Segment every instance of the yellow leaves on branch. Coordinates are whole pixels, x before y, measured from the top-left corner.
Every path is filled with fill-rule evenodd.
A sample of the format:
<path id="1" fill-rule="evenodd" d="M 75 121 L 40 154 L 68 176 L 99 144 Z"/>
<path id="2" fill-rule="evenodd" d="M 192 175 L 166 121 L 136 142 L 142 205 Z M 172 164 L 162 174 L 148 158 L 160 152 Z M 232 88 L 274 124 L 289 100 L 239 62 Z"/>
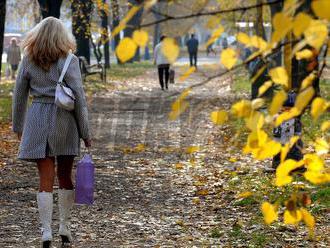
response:
<path id="1" fill-rule="evenodd" d="M 281 12 L 280 13 L 276 13 L 272 21 L 274 29 L 275 30 L 272 35 L 272 43 L 277 43 L 285 37 L 287 33 L 291 30 L 293 25 L 292 22 L 292 18 L 286 15 L 285 13 Z"/>
<path id="2" fill-rule="evenodd" d="M 251 43 L 250 38 L 246 33 L 240 32 L 236 35 L 236 37 L 237 41 L 247 46 L 250 46 Z"/>
<path id="3" fill-rule="evenodd" d="M 270 81 L 267 81 L 264 83 L 262 85 L 259 89 L 258 92 L 258 96 L 262 96 L 273 84 L 273 82 L 269 80 Z"/>
<path id="4" fill-rule="evenodd" d="M 329 105 L 326 100 L 320 97 L 318 97 L 314 99 L 311 106 L 311 115 L 314 121 L 316 121 L 327 109 Z"/>
<path id="5" fill-rule="evenodd" d="M 126 28 L 126 25 L 129 20 L 140 10 L 141 6 L 134 6 L 130 8 L 130 9 L 126 15 L 120 22 L 118 26 L 111 32 L 111 37 L 113 37 L 120 33 L 122 30 Z"/>
<path id="6" fill-rule="evenodd" d="M 135 43 L 139 46 L 143 48 L 144 47 L 145 47 L 148 41 L 148 33 L 146 31 L 142 30 L 135 30 L 133 34 L 133 39 Z"/>
<path id="7" fill-rule="evenodd" d="M 228 49 L 223 50 L 221 54 L 221 62 L 228 70 L 232 69 L 235 64 L 236 64 L 237 60 L 238 60 L 237 55 L 235 50 L 231 48 L 226 48 Z"/>
<path id="8" fill-rule="evenodd" d="M 116 54 L 118 58 L 122 63 L 126 62 L 132 58 L 134 57 L 137 47 L 138 47 L 134 41 L 130 38 L 126 37 L 127 38 L 122 39 L 118 45 L 116 49 Z"/>
<path id="9" fill-rule="evenodd" d="M 319 18 L 324 19 L 328 19 L 326 20 L 330 21 L 330 11 L 329 13 L 330 5 L 330 1 L 328 0 L 313 0 L 311 6 L 313 11 Z"/>
<path id="10" fill-rule="evenodd" d="M 327 141 L 323 138 L 317 138 L 314 143 L 314 147 L 317 154 L 320 155 L 327 154 L 329 151 L 329 145 Z"/>
<path id="11" fill-rule="evenodd" d="M 313 87 L 311 86 L 302 91 L 298 94 L 296 99 L 294 107 L 295 106 L 301 113 L 305 108 L 308 104 L 309 104 L 313 97 L 315 93 L 315 91 Z"/>
<path id="12" fill-rule="evenodd" d="M 228 122 L 228 114 L 227 112 L 223 110 L 218 110 L 220 111 L 214 111 L 210 114 L 210 118 L 213 123 L 217 125 L 221 125 L 225 123 L 227 120 Z"/>
<path id="13" fill-rule="evenodd" d="M 298 208 L 297 210 L 289 211 L 290 210 L 285 210 L 284 215 L 284 223 L 287 225 L 297 225 L 302 219 L 302 213 Z"/>
<path id="14" fill-rule="evenodd" d="M 161 50 L 164 55 L 168 60 L 171 64 L 174 63 L 179 55 L 180 50 L 176 42 L 173 38 L 165 38 L 162 43 L 163 43 L 161 49 Z"/>
<path id="15" fill-rule="evenodd" d="M 301 91 L 312 85 L 313 82 L 316 76 L 315 73 L 310 73 L 303 81 L 301 85 L 300 91 Z"/>
<path id="16" fill-rule="evenodd" d="M 272 203 L 267 202 L 263 202 L 261 208 L 262 213 L 264 218 L 265 223 L 269 225 L 273 222 L 277 220 L 278 218 L 278 213 L 276 207 L 271 204 Z"/>
<path id="17" fill-rule="evenodd" d="M 284 67 L 278 67 L 274 68 L 269 71 L 269 75 L 274 83 L 282 85 L 286 87 L 288 87 L 288 75 Z"/>

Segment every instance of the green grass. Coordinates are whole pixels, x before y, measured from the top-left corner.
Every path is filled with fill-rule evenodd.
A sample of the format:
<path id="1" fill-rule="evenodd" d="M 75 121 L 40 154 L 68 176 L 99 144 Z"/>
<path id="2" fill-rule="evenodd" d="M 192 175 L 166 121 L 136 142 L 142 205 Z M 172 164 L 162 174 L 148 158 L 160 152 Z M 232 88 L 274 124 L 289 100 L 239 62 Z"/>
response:
<path id="1" fill-rule="evenodd" d="M 147 61 L 142 61 L 144 62 L 130 63 L 129 63 L 121 65 L 116 64 L 112 64 L 110 69 L 108 69 L 107 73 L 107 77 L 110 79 L 125 79 L 140 76 L 142 75 L 148 70 L 155 67 L 152 63 Z"/>
<path id="2" fill-rule="evenodd" d="M 317 204 L 312 207 L 311 212 L 315 214 L 319 214 L 326 213 L 330 208 L 330 188 L 329 186 L 325 186 L 323 187 L 318 189 L 314 192 L 312 193 L 311 198 L 312 202 Z"/>

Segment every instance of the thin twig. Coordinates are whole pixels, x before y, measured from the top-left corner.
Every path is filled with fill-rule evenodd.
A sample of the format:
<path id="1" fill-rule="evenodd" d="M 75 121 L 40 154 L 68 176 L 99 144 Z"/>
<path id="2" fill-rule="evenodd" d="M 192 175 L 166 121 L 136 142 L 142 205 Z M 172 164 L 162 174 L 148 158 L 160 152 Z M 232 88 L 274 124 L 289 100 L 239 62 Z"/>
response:
<path id="1" fill-rule="evenodd" d="M 276 0 L 272 2 L 263 2 L 259 4 L 252 5 L 244 7 L 233 8 L 222 10 L 206 12 L 200 12 L 188 15 L 178 16 L 172 16 L 159 12 L 154 12 L 154 10 L 151 10 L 151 11 L 160 15 L 165 16 L 165 18 L 151 22 L 137 26 L 140 28 L 146 27 L 154 25 L 172 20 L 176 20 L 189 19 L 197 17 L 206 16 L 210 16 L 222 14 L 226 13 L 243 11 L 243 12 L 248 10 L 265 6 L 269 6 L 275 4 L 281 3 L 285 0 Z"/>

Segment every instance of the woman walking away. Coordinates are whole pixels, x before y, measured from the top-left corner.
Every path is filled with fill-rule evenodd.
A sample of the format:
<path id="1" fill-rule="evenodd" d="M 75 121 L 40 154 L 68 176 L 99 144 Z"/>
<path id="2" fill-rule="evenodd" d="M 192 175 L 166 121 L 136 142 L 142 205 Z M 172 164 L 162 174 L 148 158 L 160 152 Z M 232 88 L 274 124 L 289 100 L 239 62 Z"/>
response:
<path id="1" fill-rule="evenodd" d="M 162 43 L 166 36 L 161 36 L 160 41 L 160 43 L 156 45 L 154 52 L 154 64 L 156 64 L 158 68 L 158 72 L 160 85 L 162 90 L 164 90 L 164 86 L 168 91 L 169 72 L 170 64 L 166 57 L 165 56 L 162 51 Z M 165 82 L 164 79 L 164 73 L 165 75 Z"/>
<path id="2" fill-rule="evenodd" d="M 20 48 L 17 44 L 17 40 L 14 38 L 12 38 L 10 42 L 10 44 L 7 50 L 7 63 L 11 65 L 11 75 L 12 79 L 15 79 L 15 75 L 18 68 L 18 66 L 21 60 L 21 55 Z"/>
<path id="3" fill-rule="evenodd" d="M 40 220 L 42 227 L 42 239 L 43 247 L 51 247 L 52 235 L 53 188 L 55 173 L 55 160 L 57 164 L 57 176 L 59 184 L 58 197 L 58 203 L 60 219 L 59 232 L 63 245 L 67 245 L 73 240 L 69 228 L 70 210 L 74 201 L 73 184 L 71 178 L 74 157 L 80 154 L 80 138 L 83 138 L 86 148 L 91 146 L 89 130 L 87 105 L 81 79 L 78 58 L 74 55 L 64 77 L 65 84 L 73 91 L 75 98 L 74 111 L 68 111 L 57 106 L 54 102 L 55 90 L 67 56 L 76 48 L 73 36 L 65 28 L 61 21 L 53 17 L 47 17 L 28 33 L 22 44 L 24 55 L 19 70 L 13 97 L 13 130 L 21 141 L 18 155 L 19 159 L 36 162 L 39 173 L 40 183 L 37 199 Z M 33 98 L 32 103 L 26 111 L 29 92 Z"/>

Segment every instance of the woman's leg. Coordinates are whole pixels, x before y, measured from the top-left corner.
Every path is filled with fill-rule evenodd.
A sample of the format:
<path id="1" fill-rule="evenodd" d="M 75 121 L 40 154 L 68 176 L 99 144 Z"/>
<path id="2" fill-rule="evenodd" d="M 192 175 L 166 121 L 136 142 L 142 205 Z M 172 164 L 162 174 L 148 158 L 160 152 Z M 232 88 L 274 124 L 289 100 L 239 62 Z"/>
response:
<path id="1" fill-rule="evenodd" d="M 71 190 L 73 189 L 72 176 L 72 170 L 73 166 L 74 156 L 58 156 L 57 159 L 57 176 L 59 184 L 59 188 L 62 189 Z"/>
<path id="2" fill-rule="evenodd" d="M 39 192 L 37 195 L 38 208 L 40 220 L 42 227 L 42 235 L 43 247 L 50 247 L 50 243 L 52 239 L 52 232 L 51 225 L 52 221 L 53 205 L 53 186 L 54 182 L 55 172 L 54 158 L 46 157 L 48 158 L 38 160 L 37 162 L 40 180 Z"/>
<path id="3" fill-rule="evenodd" d="M 59 233 L 62 239 L 62 244 L 69 244 L 72 240 L 72 236 L 70 230 L 70 212 L 74 202 L 74 195 L 72 179 L 72 170 L 73 166 L 74 156 L 57 156 L 57 174 L 59 185 L 58 198 L 58 202 L 59 212 L 60 218 Z"/>
<path id="4" fill-rule="evenodd" d="M 44 159 L 39 159 L 37 162 L 39 174 L 40 181 L 39 186 L 39 192 L 48 192 L 52 193 L 53 191 L 54 180 L 55 174 L 55 167 L 54 158 L 52 157 L 48 157 Z"/>

